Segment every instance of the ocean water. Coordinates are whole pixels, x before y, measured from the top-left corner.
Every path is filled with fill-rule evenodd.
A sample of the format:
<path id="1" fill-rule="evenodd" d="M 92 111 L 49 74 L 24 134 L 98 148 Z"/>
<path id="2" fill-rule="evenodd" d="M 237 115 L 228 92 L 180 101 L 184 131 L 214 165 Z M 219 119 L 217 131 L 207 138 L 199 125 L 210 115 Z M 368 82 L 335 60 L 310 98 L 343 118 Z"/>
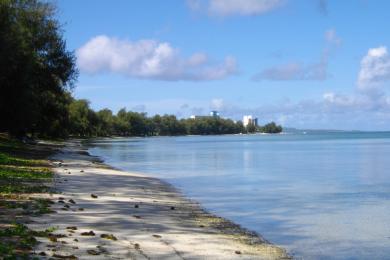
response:
<path id="1" fill-rule="evenodd" d="M 238 135 L 100 139 L 91 143 L 90 153 L 101 157 L 109 164 L 125 170 L 141 172 L 167 181 L 181 190 L 185 195 L 200 202 L 202 206 L 211 212 L 229 219 L 249 229 L 256 231 L 269 241 L 287 249 L 290 254 L 299 259 L 390 259 L 390 133 L 338 132 L 314 131 L 298 132 L 275 135 Z"/>

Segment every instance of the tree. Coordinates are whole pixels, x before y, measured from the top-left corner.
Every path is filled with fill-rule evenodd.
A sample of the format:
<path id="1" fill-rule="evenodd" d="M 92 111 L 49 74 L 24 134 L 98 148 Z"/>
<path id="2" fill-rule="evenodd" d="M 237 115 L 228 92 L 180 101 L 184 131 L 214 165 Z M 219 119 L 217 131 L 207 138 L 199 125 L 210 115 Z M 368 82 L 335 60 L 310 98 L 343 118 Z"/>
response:
<path id="1" fill-rule="evenodd" d="M 270 122 L 272 123 L 269 123 L 260 128 L 260 131 L 264 133 L 279 133 L 283 131 L 282 126 L 274 124 L 276 123 L 274 122 Z"/>
<path id="2" fill-rule="evenodd" d="M 90 135 L 92 131 L 91 132 L 90 113 L 89 102 L 86 100 L 80 99 L 82 100 L 76 100 L 72 102 L 69 106 L 69 130 L 70 134 L 84 137 Z"/>
<path id="3" fill-rule="evenodd" d="M 70 101 L 69 93 L 78 74 L 75 65 L 75 57 L 73 52 L 67 51 L 65 42 L 62 38 L 61 30 L 58 21 L 54 18 L 55 8 L 51 3 L 35 0 L 0 0 L 0 7 L 0 126 L 0 130 L 9 132 L 14 135 L 22 136 L 28 133 L 37 133 L 43 135 L 58 135 L 62 127 L 66 124 L 67 116 L 66 108 Z"/>

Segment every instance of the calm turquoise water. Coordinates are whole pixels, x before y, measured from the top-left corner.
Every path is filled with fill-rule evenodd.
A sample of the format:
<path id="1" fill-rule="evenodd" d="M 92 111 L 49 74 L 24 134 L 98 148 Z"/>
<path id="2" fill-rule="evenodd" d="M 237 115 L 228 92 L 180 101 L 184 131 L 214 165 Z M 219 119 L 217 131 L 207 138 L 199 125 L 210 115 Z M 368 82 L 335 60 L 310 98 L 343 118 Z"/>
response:
<path id="1" fill-rule="evenodd" d="M 297 258 L 312 259 L 390 259 L 390 133 L 326 132 L 308 132 L 304 134 L 299 132 L 279 135 L 202 136 L 142 138 L 110 139 L 95 141 L 90 151 L 93 155 L 101 156 L 107 163 L 122 169 L 141 172 L 166 180 L 183 191 L 187 196 L 200 202 L 207 210 L 225 217 L 261 234 L 268 240 L 284 247 Z"/>

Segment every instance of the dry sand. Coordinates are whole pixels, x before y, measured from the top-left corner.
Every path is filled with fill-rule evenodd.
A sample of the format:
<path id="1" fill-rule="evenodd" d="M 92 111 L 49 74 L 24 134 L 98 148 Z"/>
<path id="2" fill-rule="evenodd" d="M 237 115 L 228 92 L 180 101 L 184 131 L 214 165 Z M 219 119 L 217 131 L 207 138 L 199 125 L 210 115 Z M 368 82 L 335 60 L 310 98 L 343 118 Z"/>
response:
<path id="1" fill-rule="evenodd" d="M 52 160 L 56 176 L 54 185 L 58 193 L 50 195 L 55 203 L 51 208 L 57 212 L 32 219 L 28 227 L 38 230 L 55 227 L 57 237 L 50 240 L 46 238 L 41 239 L 36 251 L 43 258 L 53 257 L 72 259 L 105 259 L 284 259 L 289 258 L 284 250 L 267 242 L 259 236 L 223 219 L 207 213 L 196 203 L 185 198 L 170 185 L 158 179 L 147 177 L 140 174 L 115 170 L 101 163 L 95 158 L 88 155 L 78 142 L 69 142 Z M 92 231 L 89 237 L 81 233 Z"/>

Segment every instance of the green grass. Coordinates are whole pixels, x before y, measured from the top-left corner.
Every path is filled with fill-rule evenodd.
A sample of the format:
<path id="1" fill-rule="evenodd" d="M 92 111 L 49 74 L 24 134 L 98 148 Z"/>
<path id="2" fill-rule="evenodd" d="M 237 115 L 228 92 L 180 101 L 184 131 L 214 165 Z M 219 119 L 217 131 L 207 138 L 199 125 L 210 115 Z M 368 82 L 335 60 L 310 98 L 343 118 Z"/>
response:
<path id="1" fill-rule="evenodd" d="M 3 152 L 0 152 L 0 165 L 6 165 L 25 166 L 38 166 L 42 164 L 44 162 L 41 160 L 33 160 L 29 159 L 19 158 L 12 156 L 9 155 Z"/>
<path id="2" fill-rule="evenodd" d="M 46 167 L 41 166 L 48 164 L 42 160 L 25 158 L 25 154 L 31 153 L 35 152 L 31 147 L 27 146 L 22 143 L 12 139 L 6 139 L 3 135 L 0 138 L 0 148 L 4 149 L 0 152 L 0 193 L 10 194 L 11 193 L 39 193 L 48 192 L 49 188 L 44 184 L 53 177 L 52 171 Z"/>
<path id="3" fill-rule="evenodd" d="M 4 259 L 19 259 L 21 258 L 28 259 L 28 253 L 37 242 L 36 238 L 34 236 L 34 232 L 29 229 L 23 224 L 14 224 L 10 227 L 2 230 L 0 230 L 0 256 L 4 257 Z"/>
<path id="4" fill-rule="evenodd" d="M 22 224 L 18 223 L 14 223 L 9 227 L 0 231 L 0 255 L 1 259 L 31 259 L 30 255 L 30 251 L 38 242 L 35 237 L 48 237 L 52 235 L 52 234 L 57 228 L 51 227 L 43 231 L 34 231 L 30 229 L 26 226 Z"/>
<path id="5" fill-rule="evenodd" d="M 35 237 L 42 236 L 47 237 L 55 230 L 51 229 L 43 231 L 34 231 L 29 229 L 24 225 L 15 223 L 11 224 L 15 216 L 27 215 L 36 216 L 52 212 L 50 207 L 53 202 L 47 199 L 29 198 L 27 194 L 32 193 L 44 193 L 50 191 L 50 187 L 47 184 L 53 179 L 53 173 L 48 167 L 47 161 L 43 160 L 50 152 L 50 149 L 45 149 L 37 145 L 26 145 L 15 139 L 10 138 L 4 134 L 0 134 L 0 224 L 3 224 L 0 229 L 0 259 L 35 259 L 31 254 L 31 250 L 37 242 Z"/>

